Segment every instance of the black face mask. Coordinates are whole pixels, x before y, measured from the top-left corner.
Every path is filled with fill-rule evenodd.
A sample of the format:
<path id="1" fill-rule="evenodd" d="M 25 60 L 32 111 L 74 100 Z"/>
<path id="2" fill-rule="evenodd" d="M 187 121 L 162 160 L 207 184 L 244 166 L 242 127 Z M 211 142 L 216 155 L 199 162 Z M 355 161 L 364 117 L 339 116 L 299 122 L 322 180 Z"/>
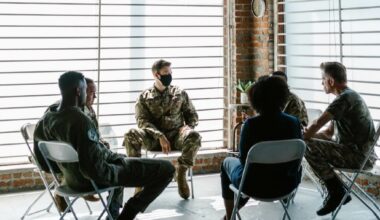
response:
<path id="1" fill-rule="evenodd" d="M 166 87 L 168 87 L 171 83 L 172 79 L 172 75 L 170 74 L 166 75 L 160 75 L 160 80 L 162 84 Z"/>

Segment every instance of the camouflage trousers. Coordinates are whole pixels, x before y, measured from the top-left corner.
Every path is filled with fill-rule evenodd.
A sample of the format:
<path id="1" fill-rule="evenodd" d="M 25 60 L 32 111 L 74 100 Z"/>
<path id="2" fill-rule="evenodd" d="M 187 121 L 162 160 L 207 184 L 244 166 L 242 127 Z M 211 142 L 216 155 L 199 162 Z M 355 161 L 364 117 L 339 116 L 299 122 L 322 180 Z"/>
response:
<path id="1" fill-rule="evenodd" d="M 306 140 L 307 148 L 305 153 L 305 157 L 313 171 L 320 180 L 324 181 L 332 178 L 336 175 L 332 167 L 354 169 L 359 169 L 365 159 L 365 155 L 359 152 L 358 151 L 355 145 L 351 146 L 340 144 L 330 140 L 314 139 L 309 139 L 311 140 Z M 366 162 L 365 168 L 371 168 L 375 162 L 371 159 Z"/>
<path id="2" fill-rule="evenodd" d="M 182 152 L 181 156 L 178 159 L 178 163 L 187 167 L 194 166 L 194 160 L 198 151 L 201 146 L 201 137 L 199 133 L 191 129 L 187 129 L 182 132 L 172 132 L 164 135 L 169 141 L 171 145 L 171 150 L 178 150 Z M 142 129 L 130 129 L 124 136 L 124 146 L 126 147 L 127 155 L 130 157 L 141 157 L 141 149 L 143 148 L 150 151 L 161 151 L 161 147 L 158 139 L 153 138 L 152 136 Z"/>

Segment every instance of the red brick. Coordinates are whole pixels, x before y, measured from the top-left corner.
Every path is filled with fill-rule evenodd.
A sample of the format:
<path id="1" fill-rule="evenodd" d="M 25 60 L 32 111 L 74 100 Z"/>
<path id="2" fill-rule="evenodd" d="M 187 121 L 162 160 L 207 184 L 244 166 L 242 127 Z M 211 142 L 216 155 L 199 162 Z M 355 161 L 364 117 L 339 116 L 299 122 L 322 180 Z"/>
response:
<path id="1" fill-rule="evenodd" d="M 13 177 L 13 179 L 17 179 L 21 178 L 21 173 L 13 173 L 12 179 Z"/>
<path id="2" fill-rule="evenodd" d="M 33 177 L 33 173 L 31 172 L 24 172 L 26 173 L 22 173 L 22 177 L 25 178 L 29 178 Z"/>
<path id="3" fill-rule="evenodd" d="M 34 181 L 31 179 L 17 179 L 19 180 L 14 180 L 12 184 L 12 187 L 22 188 L 23 187 L 28 187 L 34 185 Z"/>
<path id="4" fill-rule="evenodd" d="M 10 174 L 3 174 L 1 175 L 0 176 L 0 180 L 7 180 L 11 179 L 12 175 Z"/>
<path id="5" fill-rule="evenodd" d="M 366 190 L 369 194 L 370 194 L 374 196 L 380 195 L 379 194 L 379 189 L 375 187 L 371 187 Z"/>
<path id="6" fill-rule="evenodd" d="M 0 188 L 7 187 L 9 187 L 11 185 L 11 181 L 0 181 Z"/>

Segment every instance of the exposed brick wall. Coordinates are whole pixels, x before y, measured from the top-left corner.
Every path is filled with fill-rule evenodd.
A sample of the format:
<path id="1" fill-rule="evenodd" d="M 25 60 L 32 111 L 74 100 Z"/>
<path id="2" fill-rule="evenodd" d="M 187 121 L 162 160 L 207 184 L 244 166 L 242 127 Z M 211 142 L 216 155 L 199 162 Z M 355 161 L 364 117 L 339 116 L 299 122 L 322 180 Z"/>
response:
<path id="1" fill-rule="evenodd" d="M 44 188 L 43 184 L 38 172 L 35 172 L 32 165 L 28 165 L 24 168 L 8 169 L 0 170 L 0 194 L 4 193 L 24 191 L 40 189 Z M 200 152 L 197 157 L 195 166 L 193 168 L 193 174 L 199 174 L 216 173 L 220 172 L 220 166 L 222 162 L 226 156 L 226 151 L 220 150 L 218 151 L 214 151 Z M 178 155 L 166 156 L 160 155 L 159 158 L 171 160 L 174 165 L 178 164 L 177 163 L 177 159 Z M 51 175 L 48 175 L 49 184 L 52 180 Z"/>
<path id="2" fill-rule="evenodd" d="M 28 165 L 24 168 L 20 168 L 5 170 L 1 170 L 0 173 L 0 193 L 4 193 L 18 191 L 22 191 L 34 189 L 40 189 L 44 188 L 43 185 L 42 181 L 38 172 L 35 171 L 31 165 Z M 49 175 L 48 174 L 48 179 L 50 182 L 53 178 Z"/>
<path id="3" fill-rule="evenodd" d="M 240 103 L 240 95 L 236 90 L 234 85 L 235 85 L 238 79 L 245 80 L 250 80 L 258 78 L 260 76 L 268 74 L 273 71 L 274 65 L 274 43 L 273 20 L 273 1 L 267 0 L 265 14 L 262 18 L 256 18 L 251 12 L 251 0 L 233 0 L 229 1 L 225 0 L 224 3 L 225 21 L 224 19 L 225 29 L 224 33 L 226 34 L 224 40 L 226 46 L 228 42 L 227 34 L 230 27 L 232 33 L 231 39 L 232 43 L 232 52 L 231 56 L 232 62 L 232 70 L 231 83 L 233 87 L 232 99 L 232 103 Z M 228 146 L 226 137 L 228 137 L 227 130 L 228 126 L 232 126 L 241 120 L 241 114 L 235 112 L 232 117 L 233 125 L 228 124 L 228 115 L 226 109 L 225 114 L 224 127 L 226 128 L 225 137 L 225 146 Z M 228 10 L 227 4 L 230 4 L 232 16 L 231 27 L 227 26 Z M 225 69 L 225 79 L 227 79 L 229 69 Z M 225 102 L 227 105 L 227 93 L 227 89 L 225 92 Z M 225 54 L 227 54 L 227 46 L 225 49 Z M 228 60 L 226 57 L 225 61 L 226 65 Z M 228 85 L 226 81 L 225 85 L 226 89 Z"/>

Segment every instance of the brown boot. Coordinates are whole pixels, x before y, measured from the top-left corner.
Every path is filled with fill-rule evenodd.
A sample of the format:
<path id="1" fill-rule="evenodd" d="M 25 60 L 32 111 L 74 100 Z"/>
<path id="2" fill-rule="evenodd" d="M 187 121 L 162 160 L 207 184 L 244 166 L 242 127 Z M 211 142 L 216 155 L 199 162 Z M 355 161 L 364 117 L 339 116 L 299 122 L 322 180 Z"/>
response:
<path id="1" fill-rule="evenodd" d="M 184 199 L 188 199 L 190 195 L 190 191 L 189 187 L 187 183 L 186 175 L 187 167 L 183 165 L 179 165 L 177 168 L 177 177 L 178 191 L 180 196 Z"/>
<path id="2" fill-rule="evenodd" d="M 88 196 L 83 196 L 83 200 L 84 199 L 87 201 L 92 202 L 96 202 L 100 200 L 100 198 L 99 198 L 94 195 L 86 195 Z"/>
<path id="3" fill-rule="evenodd" d="M 58 209 L 60 212 L 64 212 L 68 206 L 68 205 L 65 200 L 64 197 L 59 196 L 58 194 L 54 194 L 54 199 Z"/>

